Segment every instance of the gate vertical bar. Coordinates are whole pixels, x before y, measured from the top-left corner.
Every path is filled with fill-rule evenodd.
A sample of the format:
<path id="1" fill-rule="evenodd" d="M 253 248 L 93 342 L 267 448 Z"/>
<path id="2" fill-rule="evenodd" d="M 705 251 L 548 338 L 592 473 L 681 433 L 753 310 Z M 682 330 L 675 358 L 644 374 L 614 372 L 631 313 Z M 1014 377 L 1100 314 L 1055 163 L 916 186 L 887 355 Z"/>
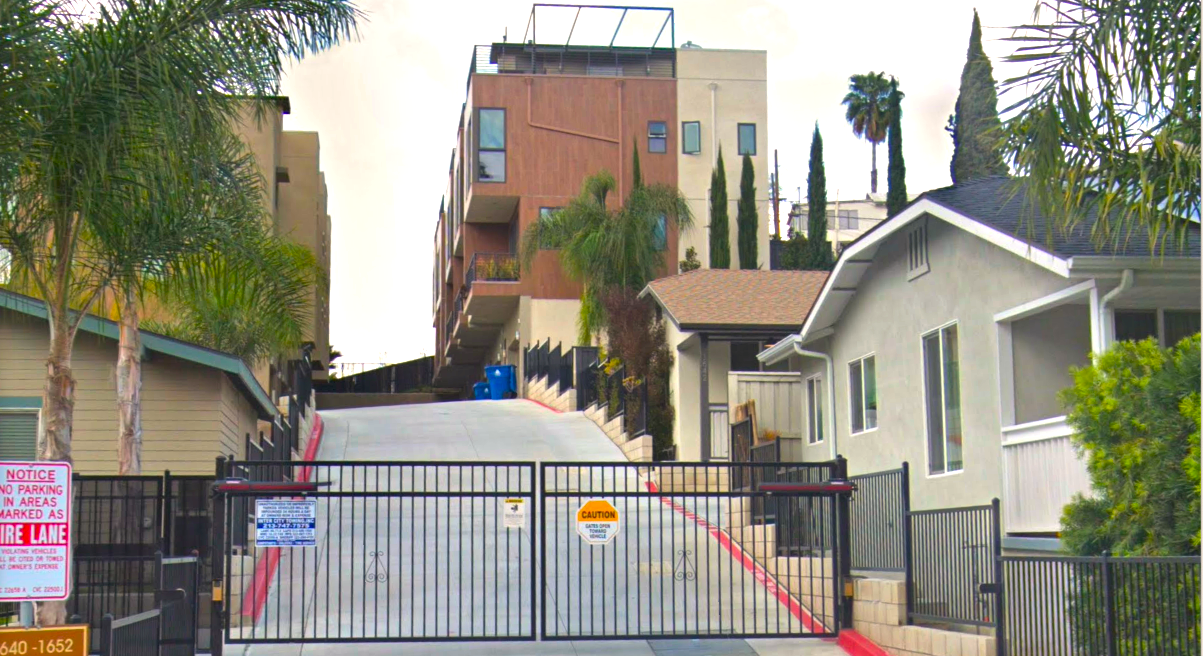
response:
<path id="1" fill-rule="evenodd" d="M 170 470 L 165 470 L 162 483 L 162 491 L 163 495 L 161 507 L 162 517 L 160 526 L 163 533 L 161 537 L 161 548 L 166 555 L 174 555 L 174 531 L 173 484 Z"/>
<path id="2" fill-rule="evenodd" d="M 224 598 L 223 599 L 224 582 L 226 513 L 225 508 L 226 498 L 214 489 L 209 493 L 214 494 L 210 555 L 212 578 L 210 613 L 210 653 L 214 656 L 223 656 Z M 215 474 L 215 483 L 221 482 L 226 474 L 226 458 L 219 455 L 216 459 Z"/>
<path id="3" fill-rule="evenodd" d="M 1007 652 L 1006 639 L 1007 635 L 1006 622 L 1005 577 L 1001 543 L 1002 539 L 1000 501 L 996 497 L 992 502 L 992 521 L 993 539 L 991 554 L 992 553 L 995 590 L 995 630 L 996 656 L 1006 656 Z"/>
<path id="4" fill-rule="evenodd" d="M 1101 566 L 1102 566 L 1103 588 L 1105 652 L 1106 656 L 1118 656 L 1116 629 L 1115 602 L 1115 596 L 1113 572 L 1114 571 L 1110 551 L 1103 551 Z"/>
<path id="5" fill-rule="evenodd" d="M 903 546 L 905 601 L 906 605 L 905 618 L 905 625 L 912 625 L 911 614 L 914 610 L 915 598 L 914 582 L 913 531 L 911 513 L 909 463 L 903 461 L 902 466 L 901 492 L 903 511 Z"/>
<path id="6" fill-rule="evenodd" d="M 838 588 L 834 593 L 839 595 L 841 600 L 837 615 L 836 628 L 852 626 L 852 597 L 850 519 L 850 494 L 841 494 L 836 496 L 838 537 L 836 541 L 838 569 L 836 573 Z M 835 463 L 835 480 L 848 481 L 847 459 L 838 454 Z"/>
<path id="7" fill-rule="evenodd" d="M 538 547 L 538 560 L 533 552 L 531 560 L 531 586 L 530 601 L 532 605 L 531 610 L 531 627 L 530 634 L 533 639 L 538 633 L 535 623 L 540 620 L 541 626 L 545 626 L 546 614 L 545 587 L 539 586 L 546 566 L 546 527 L 539 519 L 544 516 L 543 509 L 536 509 L 539 503 L 543 502 L 545 498 L 542 492 L 544 473 L 542 469 L 542 463 L 532 463 L 527 466 L 530 476 L 530 494 L 532 551 L 537 543 L 533 538 L 534 534 L 533 530 L 536 525 L 540 527 L 541 536 Z M 541 620 L 534 609 L 541 608 L 543 616 Z M 534 566 L 537 561 L 539 566 Z"/>

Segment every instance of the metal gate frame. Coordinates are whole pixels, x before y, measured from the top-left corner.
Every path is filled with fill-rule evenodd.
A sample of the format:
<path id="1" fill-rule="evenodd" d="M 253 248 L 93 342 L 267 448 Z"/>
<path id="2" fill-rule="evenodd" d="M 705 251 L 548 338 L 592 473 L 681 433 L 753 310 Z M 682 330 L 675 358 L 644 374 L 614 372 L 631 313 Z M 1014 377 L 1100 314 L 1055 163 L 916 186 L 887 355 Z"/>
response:
<path id="1" fill-rule="evenodd" d="M 221 656 L 223 644 L 493 641 L 535 641 L 538 574 L 535 532 L 538 521 L 536 463 L 511 461 L 312 461 L 219 461 L 216 489 L 213 572 L 212 655 Z M 260 498 L 306 498 L 318 500 L 318 547 L 241 547 L 232 543 L 238 523 L 246 523 Z M 528 511 L 521 529 L 502 529 L 502 500 L 522 498 Z M 351 628 L 346 632 L 340 623 L 307 623 L 309 605 L 332 609 L 336 616 L 350 608 Z M 263 602 L 235 622 L 227 600 L 234 591 Z M 235 584 L 227 576 L 237 549 L 256 571 Z M 405 606 L 436 618 L 417 627 L 416 613 L 398 614 Z M 266 473 L 284 471 L 283 481 L 269 479 Z M 338 521 L 321 522 L 323 507 L 328 518 L 338 515 Z M 486 576 L 493 576 L 492 591 L 485 587 Z M 340 565 L 349 554 L 352 570 Z M 400 567 L 404 576 L 389 575 Z M 325 600 L 319 596 L 324 581 Z M 324 486 L 336 478 L 338 485 Z"/>
<path id="2" fill-rule="evenodd" d="M 641 639 L 832 638 L 851 623 L 849 542 L 847 537 L 849 499 L 854 486 L 844 480 L 809 475 L 808 466 L 839 477 L 846 471 L 843 460 L 832 463 L 731 463 L 697 462 L 634 463 L 620 462 L 549 462 L 540 464 L 541 641 Z M 831 567 L 816 577 L 811 572 L 806 587 L 830 585 L 830 601 L 814 613 L 815 596 L 792 591 L 780 584 L 781 577 L 767 571 L 751 545 L 741 544 L 723 523 L 722 503 L 728 516 L 739 506 L 751 525 L 754 505 L 791 505 L 821 515 L 817 546 L 820 561 L 831 560 Z M 549 544 L 549 529 L 553 541 L 574 530 L 566 520 L 556 520 L 558 500 L 564 499 L 569 508 L 595 498 L 611 500 L 619 511 L 629 513 L 632 501 L 638 515 L 641 501 L 658 512 L 667 507 L 671 535 L 674 521 L 693 533 L 695 550 L 700 540 L 716 541 L 707 547 L 706 566 L 711 576 L 698 576 L 704 556 L 701 551 L 678 572 L 677 557 L 690 557 L 688 534 L 679 546 L 675 534 L 666 541 L 663 526 L 656 545 L 650 527 L 645 532 L 636 517 L 634 530 L 624 523 L 616 540 L 625 540 L 625 550 L 612 545 L 591 547 Z M 653 581 L 658 579 L 664 605 L 664 576 L 654 579 L 649 572 L 645 586 L 640 570 L 646 556 L 650 573 L 656 551 L 673 559 L 673 581 L 694 581 L 694 601 L 673 591 L 671 631 L 661 605 L 659 622 L 651 615 Z M 776 607 L 775 629 L 757 630 L 756 601 L 752 602 L 753 631 L 746 631 L 746 599 L 733 593 L 735 576 L 729 574 L 724 583 L 722 569 L 735 562 L 741 588 L 751 578 L 765 601 L 763 608 Z M 597 554 L 601 553 L 603 598 L 609 575 L 615 608 L 600 607 L 602 631 L 595 632 L 599 610 L 593 605 Z M 572 556 L 577 558 L 577 597 L 569 579 L 561 596 L 559 561 L 567 553 L 566 577 L 572 579 Z M 712 565 L 718 564 L 719 628 L 715 630 L 712 623 Z M 692 608 L 695 618 L 692 632 L 688 616 L 679 631 L 675 618 L 677 601 L 683 601 L 686 616 Z M 629 571 L 618 572 L 623 563 L 629 561 L 633 533 L 637 582 L 632 586 Z M 579 615 L 568 619 L 566 633 L 548 625 L 567 609 Z M 706 628 L 702 629 L 700 606 L 702 578 L 706 578 Z M 696 511 L 702 502 L 719 506 L 715 518 Z M 728 565 L 708 560 L 716 544 Z M 744 616 L 736 628 L 734 605 L 738 603 Z M 776 520 L 788 526 L 804 513 Z M 633 474 L 638 482 L 632 486 L 629 475 L 617 483 L 619 473 Z M 782 622 L 781 605 L 788 615 L 802 611 Z M 586 576 L 590 586 L 588 599 L 584 599 Z M 586 549 L 588 554 L 589 574 L 584 574 Z M 791 481 L 797 473 L 807 474 L 798 482 Z M 729 612 L 731 621 L 724 625 L 723 612 Z M 587 602 L 589 631 L 584 630 Z M 724 600 L 721 587 L 726 585 L 729 598 Z M 614 563 L 607 575 L 606 562 Z M 647 594 L 647 605 L 639 601 Z"/>

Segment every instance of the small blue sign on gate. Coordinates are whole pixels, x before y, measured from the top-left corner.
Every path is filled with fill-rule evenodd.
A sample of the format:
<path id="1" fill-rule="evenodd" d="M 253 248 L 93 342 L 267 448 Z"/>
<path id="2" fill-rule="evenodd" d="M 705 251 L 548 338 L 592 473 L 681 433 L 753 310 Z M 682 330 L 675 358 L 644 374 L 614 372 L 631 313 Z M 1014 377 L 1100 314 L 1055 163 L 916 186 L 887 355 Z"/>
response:
<path id="1" fill-rule="evenodd" d="M 256 547 L 316 547 L 316 500 L 312 499 L 285 500 L 281 499 L 257 499 L 255 520 L 256 524 Z"/>

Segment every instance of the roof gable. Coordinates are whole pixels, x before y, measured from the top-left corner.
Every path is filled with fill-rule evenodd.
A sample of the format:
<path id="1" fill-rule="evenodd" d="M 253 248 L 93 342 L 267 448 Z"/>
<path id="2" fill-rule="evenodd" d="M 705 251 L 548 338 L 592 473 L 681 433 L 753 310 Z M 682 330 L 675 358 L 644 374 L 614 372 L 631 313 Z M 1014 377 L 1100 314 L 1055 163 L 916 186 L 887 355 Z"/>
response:
<path id="1" fill-rule="evenodd" d="M 779 328 L 794 330 L 801 326 L 828 276 L 825 271 L 791 271 L 700 269 L 652 281 L 641 293 L 641 297 L 651 295 L 668 313 L 674 322 L 684 330 L 708 327 Z"/>

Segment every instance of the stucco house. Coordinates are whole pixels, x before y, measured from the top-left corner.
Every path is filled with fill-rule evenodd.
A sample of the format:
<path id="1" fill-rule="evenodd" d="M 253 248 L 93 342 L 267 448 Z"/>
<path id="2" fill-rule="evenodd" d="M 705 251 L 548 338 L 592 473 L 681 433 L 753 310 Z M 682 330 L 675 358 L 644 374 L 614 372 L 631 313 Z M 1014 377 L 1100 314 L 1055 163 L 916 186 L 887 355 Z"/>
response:
<path id="1" fill-rule="evenodd" d="M 143 471 L 148 473 L 213 474 L 216 456 L 244 457 L 247 435 L 258 435 L 261 420 L 271 421 L 280 415 L 248 366 L 237 357 L 142 330 L 143 356 Z M 45 307 L 42 301 L 0 289 L 0 459 L 32 460 L 36 454 L 36 433 L 45 379 L 48 338 Z M 118 330 L 116 323 L 91 315 L 83 320 L 73 350 L 72 369 L 77 381 L 72 444 L 75 471 L 82 474 L 113 474 L 117 472 L 117 419 L 115 370 Z"/>
<path id="2" fill-rule="evenodd" d="M 668 345 L 676 353 L 670 377 L 670 401 L 676 410 L 673 433 L 677 461 L 721 460 L 729 457 L 728 372 L 763 370 L 756 355 L 767 346 L 798 330 L 827 278 L 827 272 L 801 271 L 701 269 L 649 282 L 639 296 L 654 303 L 660 320 L 665 322 Z"/>
<path id="3" fill-rule="evenodd" d="M 925 509 L 989 503 L 1000 497 L 1009 548 L 1055 547 L 1061 509 L 1075 493 L 1089 491 L 1089 478 L 1069 439 L 1071 432 L 1056 393 L 1071 384 L 1070 367 L 1088 364 L 1091 353 L 1106 349 L 1113 341 L 1153 336 L 1168 345 L 1200 329 L 1200 245 L 1198 225 L 1193 225 L 1185 244 L 1152 249 L 1147 237 L 1133 234 L 1118 247 L 1097 247 L 1091 239 L 1092 216 L 1069 232 L 1044 230 L 1049 223 L 1013 179 L 996 177 L 924 193 L 905 209 L 848 246 L 839 259 L 799 333 L 772 346 L 757 356 L 764 363 L 784 363 L 803 374 L 804 460 L 824 460 L 842 453 L 853 475 L 897 468 L 903 460 L 911 463 L 912 508 Z"/>

